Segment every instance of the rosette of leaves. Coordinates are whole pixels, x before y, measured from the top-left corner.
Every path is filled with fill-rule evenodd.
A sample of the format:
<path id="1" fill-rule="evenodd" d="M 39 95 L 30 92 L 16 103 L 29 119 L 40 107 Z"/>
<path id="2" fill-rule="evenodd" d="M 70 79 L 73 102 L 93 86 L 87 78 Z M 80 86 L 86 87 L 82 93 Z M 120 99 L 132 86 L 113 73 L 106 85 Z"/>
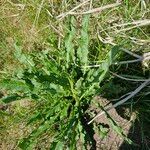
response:
<path id="1" fill-rule="evenodd" d="M 80 37 L 76 40 L 76 19 L 73 17 L 70 18 L 69 27 L 65 39 L 64 48 L 62 50 L 44 51 L 36 53 L 26 54 L 22 53 L 21 47 L 15 44 L 15 50 L 16 48 L 15 56 L 20 62 L 23 65 L 15 71 L 15 74 L 10 78 L 5 77 L 4 79 L 0 81 L 0 88 L 6 90 L 10 94 L 2 98 L 1 101 L 5 103 L 26 98 L 32 99 L 36 102 L 38 106 L 34 114 L 30 116 L 27 125 L 36 124 L 36 128 L 26 137 L 19 142 L 19 147 L 26 150 L 29 149 L 33 149 L 37 145 L 39 137 L 46 133 L 49 133 L 51 138 L 50 149 L 60 150 L 65 149 L 76 150 L 78 145 L 83 149 L 87 149 L 87 145 L 94 145 L 96 144 L 93 138 L 94 130 L 99 129 L 92 125 L 94 124 L 87 125 L 90 118 L 90 116 L 87 111 L 90 106 L 91 102 L 95 96 L 99 93 L 100 89 L 99 84 L 104 78 L 107 72 L 108 72 L 109 66 L 113 60 L 112 57 L 112 52 L 101 66 L 97 68 L 88 67 L 89 63 L 89 39 L 88 32 L 89 16 L 83 16 L 82 27 L 80 31 Z M 115 55 L 113 52 L 113 59 Z"/>

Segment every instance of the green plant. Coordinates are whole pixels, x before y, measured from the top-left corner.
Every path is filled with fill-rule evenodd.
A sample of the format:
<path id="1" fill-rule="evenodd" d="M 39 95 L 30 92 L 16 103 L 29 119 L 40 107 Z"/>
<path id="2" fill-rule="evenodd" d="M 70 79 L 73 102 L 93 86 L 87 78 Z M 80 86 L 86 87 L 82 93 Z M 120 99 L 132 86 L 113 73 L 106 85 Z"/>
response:
<path id="1" fill-rule="evenodd" d="M 96 122 L 88 125 L 88 121 L 93 117 L 91 112 L 88 109 L 92 103 L 92 101 L 96 95 L 100 93 L 100 84 L 106 76 L 110 65 L 113 63 L 118 52 L 118 48 L 115 47 L 108 53 L 107 58 L 97 69 L 90 66 L 89 57 L 89 39 L 88 32 L 89 16 L 84 16 L 82 23 L 81 33 L 80 38 L 76 39 L 76 19 L 73 17 L 70 18 L 69 27 L 66 34 L 64 46 L 61 51 L 56 50 L 50 51 L 45 50 L 36 54 L 35 53 L 25 54 L 22 52 L 21 47 L 15 44 L 15 57 L 19 60 L 22 65 L 11 77 L 9 76 L 0 81 L 0 88 L 6 90 L 11 95 L 1 98 L 2 102 L 7 103 L 25 98 L 34 99 L 38 105 L 38 106 L 35 112 L 29 119 L 27 125 L 34 124 L 36 127 L 30 134 L 19 142 L 19 147 L 23 149 L 33 149 L 36 145 L 40 136 L 48 131 L 51 137 L 50 149 L 54 149 L 58 150 L 63 149 L 77 149 L 78 143 L 81 147 L 81 149 L 86 149 L 89 144 L 94 146 L 95 142 L 92 135 L 99 130 L 103 137 L 107 134 L 106 130 L 101 127 L 97 127 Z M 114 121 L 111 118 L 110 121 L 114 129 L 120 134 L 124 136 L 122 131 Z"/>

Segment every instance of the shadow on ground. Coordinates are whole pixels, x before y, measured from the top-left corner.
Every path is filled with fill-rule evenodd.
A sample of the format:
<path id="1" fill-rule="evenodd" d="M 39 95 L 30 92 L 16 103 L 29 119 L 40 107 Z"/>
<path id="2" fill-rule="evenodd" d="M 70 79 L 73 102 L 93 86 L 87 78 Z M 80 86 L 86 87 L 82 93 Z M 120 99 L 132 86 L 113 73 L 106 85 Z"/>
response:
<path id="1" fill-rule="evenodd" d="M 127 137 L 131 140 L 132 140 L 133 144 L 129 144 L 125 141 L 124 141 L 120 144 L 118 144 L 118 150 L 149 150 L 150 148 L 150 132 L 149 128 L 150 122 L 149 118 L 150 114 L 150 94 L 149 89 L 150 91 L 150 86 L 148 86 L 143 89 L 133 98 L 127 101 L 127 103 L 122 106 L 117 107 L 115 110 L 117 115 L 119 115 L 121 119 L 119 124 L 121 124 L 121 120 L 124 119 L 130 121 L 131 118 L 133 113 L 135 114 L 135 118 L 134 120 L 128 129 L 126 129 Z M 114 77 L 113 79 L 108 81 L 108 83 L 105 82 L 103 86 L 104 88 L 102 97 L 103 97 L 109 100 L 109 99 L 113 99 L 119 98 L 123 95 L 127 93 L 135 90 L 142 82 L 133 82 L 125 80 L 119 79 L 118 77 Z M 112 68 L 112 71 L 118 74 L 130 75 L 131 76 L 127 78 L 134 78 L 135 75 L 143 78 L 148 79 L 150 76 L 150 72 L 147 68 L 147 71 L 143 70 L 143 65 L 139 63 L 134 63 L 132 64 L 126 65 L 122 65 L 119 69 L 115 68 Z M 131 60 L 134 58 L 129 56 L 126 60 Z M 112 105 L 116 103 L 116 101 L 109 101 Z M 126 57 L 121 57 L 124 58 Z"/>

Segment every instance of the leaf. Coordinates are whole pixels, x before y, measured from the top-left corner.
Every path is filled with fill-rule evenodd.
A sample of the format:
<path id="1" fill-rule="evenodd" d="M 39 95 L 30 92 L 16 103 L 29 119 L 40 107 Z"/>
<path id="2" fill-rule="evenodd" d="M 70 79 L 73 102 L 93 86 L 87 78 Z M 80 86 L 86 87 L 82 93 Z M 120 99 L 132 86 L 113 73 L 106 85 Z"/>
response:
<path id="1" fill-rule="evenodd" d="M 2 79 L 4 80 L 0 80 L 0 89 L 11 90 L 9 91 L 17 92 L 21 92 L 21 91 L 26 93 L 27 92 L 31 91 L 30 90 L 30 89 L 23 81 L 17 80 L 15 80 L 11 79 L 13 80 L 7 79 Z"/>
<path id="2" fill-rule="evenodd" d="M 81 78 L 76 82 L 75 87 L 76 91 L 79 91 L 77 92 L 79 97 L 79 95 L 82 95 L 80 94 L 84 91 L 82 91 L 83 87 L 82 88 L 82 83 L 84 79 L 82 78 Z"/>
<path id="3" fill-rule="evenodd" d="M 14 54 L 17 60 L 18 59 L 21 63 L 34 67 L 35 65 L 30 55 L 26 55 L 22 53 L 22 49 L 20 45 L 19 47 L 16 42 L 14 45 L 15 49 L 15 53 Z"/>
<path id="4" fill-rule="evenodd" d="M 109 131 L 109 130 L 108 126 L 107 128 L 102 125 L 98 125 L 94 124 L 94 129 L 96 133 L 98 133 L 102 140 L 103 139 L 107 136 L 107 135 Z"/>
<path id="5" fill-rule="evenodd" d="M 57 95 L 55 94 L 60 95 L 65 95 L 66 94 L 66 90 L 64 90 L 64 89 L 61 85 L 53 83 L 45 82 L 44 81 L 45 86 L 44 84 L 43 87 L 46 91 L 46 89 L 53 95 Z"/>
<path id="6" fill-rule="evenodd" d="M 14 44 L 15 50 L 14 56 L 18 59 L 18 60 L 23 61 L 25 60 L 25 56 L 22 55 L 22 47 L 17 45 L 17 43 Z"/>
<path id="7" fill-rule="evenodd" d="M 30 116 L 30 118 L 27 123 L 27 125 L 31 124 L 31 123 L 36 121 L 40 119 L 42 119 L 41 113 L 39 112 L 35 113 L 34 115 Z"/>
<path id="8" fill-rule="evenodd" d="M 64 145 L 63 142 L 58 142 L 56 145 L 56 146 L 55 150 L 63 150 Z"/>
<path id="9" fill-rule="evenodd" d="M 68 146 L 70 150 L 74 150 L 78 148 L 76 148 L 77 143 L 76 138 L 76 134 L 77 134 L 75 130 L 73 130 L 73 131 L 69 139 L 70 139 L 69 143 L 71 144 L 67 144 L 70 146 Z"/>
<path id="10" fill-rule="evenodd" d="M 75 18 L 72 16 L 71 18 L 70 29 L 67 36 L 66 35 L 65 44 L 66 50 L 66 54 L 67 68 L 69 67 L 69 63 L 71 62 L 75 62 L 75 58 L 74 45 L 73 40 L 75 36 L 75 30 L 76 32 L 74 25 L 75 27 Z"/>
<path id="11" fill-rule="evenodd" d="M 33 140 L 28 138 L 24 138 L 20 140 L 18 145 L 20 149 L 21 148 L 23 150 L 33 150 L 33 148 L 36 144 L 36 142 L 35 141 L 31 141 Z"/>
<path id="12" fill-rule="evenodd" d="M 62 108 L 61 113 L 60 119 L 65 119 L 63 118 L 68 116 L 68 109 L 70 105 L 64 103 L 63 106 L 65 108 Z"/>
<path id="13" fill-rule="evenodd" d="M 34 139 L 38 137 L 38 136 L 42 134 L 49 128 L 50 128 L 50 124 L 49 121 L 46 121 L 42 124 L 36 129 L 31 133 L 30 137 L 33 137 Z"/>
<path id="14" fill-rule="evenodd" d="M 5 103 L 9 103 L 17 100 L 20 100 L 22 97 L 17 94 L 12 95 L 6 96 L 0 99 L 1 101 Z"/>
<path id="15" fill-rule="evenodd" d="M 88 29 L 89 19 L 89 15 L 85 15 L 87 16 L 84 16 L 82 23 L 81 36 L 81 37 L 79 41 L 79 47 L 77 51 L 77 56 L 78 54 L 79 61 L 81 64 L 82 65 L 86 66 L 88 63 L 88 52 L 89 54 L 88 47 L 89 42 L 88 33 Z"/>
<path id="16" fill-rule="evenodd" d="M 63 142 L 59 141 L 60 142 L 53 142 L 51 145 L 50 150 L 63 150 L 64 145 Z"/>
<path id="17" fill-rule="evenodd" d="M 83 127 L 79 121 L 78 126 L 78 130 L 80 135 L 80 139 L 83 145 L 85 142 L 85 135 L 83 129 Z"/>
<path id="18" fill-rule="evenodd" d="M 113 62 L 114 64 L 117 57 L 118 52 L 119 54 L 119 46 L 117 45 L 118 46 L 114 46 L 109 53 L 109 55 L 108 62 L 110 66 Z"/>
<path id="19" fill-rule="evenodd" d="M 63 129 L 65 129 L 61 131 L 63 132 L 58 136 L 64 137 L 68 137 L 69 134 L 73 134 L 71 133 L 73 129 L 74 128 L 75 128 L 77 121 L 77 120 L 76 116 L 73 116 L 72 118 L 68 120 L 67 125 L 64 126 L 63 124 Z"/>

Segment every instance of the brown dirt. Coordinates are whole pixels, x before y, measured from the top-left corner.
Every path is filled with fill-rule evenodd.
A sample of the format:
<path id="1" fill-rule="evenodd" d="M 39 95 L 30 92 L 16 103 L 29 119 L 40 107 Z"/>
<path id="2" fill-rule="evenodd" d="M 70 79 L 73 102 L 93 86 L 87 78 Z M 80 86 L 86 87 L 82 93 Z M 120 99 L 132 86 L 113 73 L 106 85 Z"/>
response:
<path id="1" fill-rule="evenodd" d="M 106 138 L 102 139 L 101 139 L 99 135 L 95 134 L 94 137 L 96 141 L 97 145 L 96 146 L 96 150 L 120 150 L 121 145 L 124 143 L 124 138 L 119 135 L 110 127 L 109 130 L 108 136 Z M 121 128 L 123 128 L 125 136 L 126 135 L 128 135 L 133 122 L 134 122 L 135 118 L 134 114 L 133 116 L 132 114 L 132 118 L 130 118 L 130 120 L 124 118 L 120 116 L 116 110 L 117 109 L 112 109 L 108 112 L 110 115 L 116 122 Z M 105 114 L 96 119 L 96 122 L 99 123 L 106 125 L 110 126 L 108 125 L 110 124 Z M 99 97 L 97 98 L 99 99 L 95 99 L 99 101 L 100 101 L 101 105 L 105 106 L 105 105 L 110 102 L 109 101 L 103 98 Z M 108 104 L 111 106 L 112 104 L 113 103 Z"/>

